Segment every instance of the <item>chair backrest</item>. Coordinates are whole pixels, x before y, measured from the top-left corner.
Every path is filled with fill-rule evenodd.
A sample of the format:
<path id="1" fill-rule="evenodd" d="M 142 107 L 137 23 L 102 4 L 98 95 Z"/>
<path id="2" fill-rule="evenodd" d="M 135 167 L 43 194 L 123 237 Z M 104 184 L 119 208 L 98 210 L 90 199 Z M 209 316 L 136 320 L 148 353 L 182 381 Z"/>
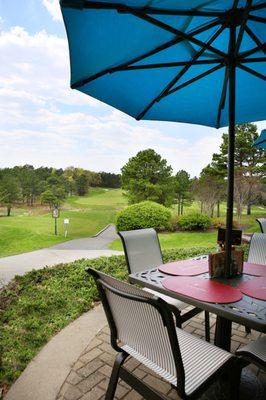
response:
<path id="1" fill-rule="evenodd" d="M 97 284 L 109 324 L 111 332 L 111 342 L 113 347 L 119 351 L 129 348 L 138 354 L 141 358 L 149 360 L 158 366 L 165 376 L 170 377 L 182 392 L 184 389 L 185 375 L 173 318 L 172 314 L 164 300 L 127 283 L 119 281 L 98 271 L 88 268 L 87 272 L 93 276 Z"/>
<path id="2" fill-rule="evenodd" d="M 159 241 L 158 236 L 156 232 L 152 227 L 147 229 L 143 229 L 126 231 L 122 231 L 118 232 L 119 236 L 121 237 L 126 258 L 129 273 L 134 273 L 143 271 L 152 268 L 156 267 L 163 264 L 163 260 Z"/>
<path id="3" fill-rule="evenodd" d="M 248 257 L 248 262 L 257 264 L 261 264 L 266 266 L 266 234 L 264 233 L 254 233 L 252 236 L 250 243 Z"/>
<path id="4" fill-rule="evenodd" d="M 262 233 L 266 233 L 266 218 L 259 218 L 255 220 L 259 223 L 260 227 Z"/>

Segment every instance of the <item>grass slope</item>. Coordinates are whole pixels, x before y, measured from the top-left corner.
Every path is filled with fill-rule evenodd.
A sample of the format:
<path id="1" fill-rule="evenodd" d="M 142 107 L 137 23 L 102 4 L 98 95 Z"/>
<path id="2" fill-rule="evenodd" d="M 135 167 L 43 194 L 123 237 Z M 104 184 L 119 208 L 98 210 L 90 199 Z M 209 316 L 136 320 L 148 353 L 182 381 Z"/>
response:
<path id="1" fill-rule="evenodd" d="M 43 208 L 33 209 L 15 209 L 12 213 L 10 217 L 2 216 L 0 219 L 0 257 L 21 253 L 51 246 L 64 241 L 82 237 L 87 237 L 96 233 L 109 223 L 114 222 L 117 211 L 126 204 L 126 200 L 122 195 L 122 191 L 118 189 L 104 189 L 92 188 L 87 197 L 79 197 L 75 196 L 68 198 L 62 208 L 58 222 L 58 235 L 54 236 L 54 222 L 49 211 Z M 70 222 L 69 230 L 67 240 L 64 236 L 64 229 L 63 222 L 64 218 L 69 218 Z"/>
<path id="2" fill-rule="evenodd" d="M 58 235 L 54 236 L 54 221 L 51 216 L 51 212 L 43 207 L 23 209 L 21 208 L 14 208 L 10 217 L 0 216 L 0 257 L 22 253 L 51 246 L 64 241 L 93 235 L 109 223 L 114 222 L 116 214 L 119 210 L 127 205 L 127 200 L 120 189 L 92 188 L 87 196 L 82 197 L 74 196 L 67 199 L 62 208 L 58 222 Z M 216 239 L 216 234 L 212 232 L 203 233 L 193 232 L 181 232 L 169 234 L 161 234 L 160 238 L 163 248 L 185 248 L 197 246 L 211 246 L 215 245 Z M 259 227 L 255 219 L 266 214 L 265 208 L 253 206 L 251 216 L 243 215 L 242 220 L 245 232 L 254 232 L 259 231 Z M 199 211 L 201 206 L 195 201 L 193 204 L 184 208 L 184 213 L 188 213 L 192 211 Z M 68 237 L 64 238 L 64 229 L 63 222 L 64 218 L 69 218 L 70 222 Z M 122 248 L 120 242 L 116 241 L 109 248 L 119 250 Z M 224 216 L 226 211 L 225 204 L 221 204 L 221 215 Z"/>

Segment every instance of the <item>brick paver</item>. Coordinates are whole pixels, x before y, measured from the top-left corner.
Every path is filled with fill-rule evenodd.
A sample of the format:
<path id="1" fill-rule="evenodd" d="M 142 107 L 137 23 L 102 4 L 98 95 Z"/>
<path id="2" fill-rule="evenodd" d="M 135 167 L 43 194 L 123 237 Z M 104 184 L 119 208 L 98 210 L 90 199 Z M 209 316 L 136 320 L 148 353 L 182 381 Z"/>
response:
<path id="1" fill-rule="evenodd" d="M 66 380 L 62 386 L 56 400 L 103 400 L 106 392 L 116 353 L 110 345 L 110 337 L 108 325 L 99 332 L 99 333 L 80 356 L 73 366 Z M 154 373 L 144 366 L 131 358 L 124 363 L 126 367 L 142 380 L 165 395 L 170 399 L 175 400 L 179 399 L 176 393 L 167 382 L 160 378 Z M 260 333 L 253 331 L 247 335 L 244 327 L 237 324 L 233 324 L 232 335 L 232 353 L 239 347 L 258 337 Z M 117 387 L 115 400 L 143 400 L 143 398 L 124 382 L 120 380 Z M 200 314 L 184 324 L 183 328 L 187 331 L 203 339 L 204 337 L 204 315 Z M 249 367 L 264 382 L 266 382 L 266 374 L 253 365 Z M 213 342 L 215 325 L 215 317 L 211 316 L 210 320 L 211 326 L 211 340 Z"/>

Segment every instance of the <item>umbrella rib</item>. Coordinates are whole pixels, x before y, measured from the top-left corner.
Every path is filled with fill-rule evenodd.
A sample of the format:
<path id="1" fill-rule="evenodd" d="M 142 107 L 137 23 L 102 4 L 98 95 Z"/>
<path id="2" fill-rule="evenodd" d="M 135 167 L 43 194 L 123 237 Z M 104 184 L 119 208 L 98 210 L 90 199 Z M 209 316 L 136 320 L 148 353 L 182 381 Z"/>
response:
<path id="1" fill-rule="evenodd" d="M 177 37 L 167 42 L 144 54 L 134 58 L 116 67 L 111 67 L 99 72 L 95 74 L 90 77 L 74 82 L 71 86 L 72 89 L 78 88 L 104 75 L 108 73 L 119 71 L 119 69 L 129 65 L 140 61 L 168 48 L 181 42 L 185 40 L 184 38 L 180 38 L 178 35 Z M 218 25 L 221 22 L 217 19 L 211 22 L 210 24 L 202 26 L 190 32 L 190 35 L 195 35 L 201 33 Z"/>
<path id="2" fill-rule="evenodd" d="M 80 9 L 84 8 L 89 9 L 106 9 L 127 12 L 127 7 L 122 4 L 92 1 L 88 1 L 82 0 L 84 1 L 68 0 L 60 0 L 61 7 Z M 168 10 L 150 7 L 143 7 L 138 10 L 145 10 L 145 12 L 152 14 L 177 15 L 184 16 L 219 16 L 223 15 L 223 12 L 215 11 L 187 10 Z M 260 10 L 261 9 L 266 8 L 266 2 L 260 4 L 252 6 L 252 11 Z M 235 0 L 233 8 L 236 8 L 239 1 Z"/>
<path id="3" fill-rule="evenodd" d="M 240 64 L 239 63 L 238 67 L 243 70 L 263 80 L 266 80 L 266 75 L 264 75 L 244 65 Z"/>
<path id="4" fill-rule="evenodd" d="M 260 10 L 261 9 L 266 8 L 266 2 L 256 5 L 252 6 L 252 11 Z"/>
<path id="5" fill-rule="evenodd" d="M 266 53 L 266 49 L 264 48 L 263 50 L 263 44 L 260 40 L 250 28 L 246 25 L 245 30 L 250 37 L 255 43 L 257 46 L 261 46 L 262 49 L 264 53 Z"/>
<path id="6" fill-rule="evenodd" d="M 238 35 L 237 40 L 235 47 L 235 55 L 237 55 L 239 51 L 242 41 L 245 28 L 245 27 L 247 23 L 247 19 L 249 15 L 250 9 L 252 5 L 252 0 L 247 0 L 246 6 L 244 9 L 243 17 Z"/>
<path id="7" fill-rule="evenodd" d="M 256 143 L 256 146 L 264 143 L 265 141 L 266 143 L 266 139 L 263 139 L 259 141 Z"/>
<path id="8" fill-rule="evenodd" d="M 159 27 L 160 28 L 179 36 L 197 45 L 202 46 L 206 46 L 206 48 L 212 52 L 217 54 L 222 57 L 226 59 L 227 55 L 223 52 L 218 49 L 217 49 L 210 45 L 205 45 L 207 44 L 200 40 L 195 38 L 189 34 L 188 34 L 170 26 L 170 25 L 164 23 L 148 15 L 138 11 L 138 10 L 128 7 L 129 10 L 131 10 L 131 14 L 137 17 L 138 18 L 145 20 L 147 22 Z"/>
<path id="9" fill-rule="evenodd" d="M 167 86 L 156 101 L 158 101 L 162 98 L 165 97 L 173 85 L 177 83 L 181 78 L 194 63 L 204 52 L 206 49 L 208 44 L 213 42 L 222 32 L 225 28 L 224 26 L 221 26 L 217 31 L 209 40 L 193 57 L 184 67 L 177 75 Z"/>
<path id="10" fill-rule="evenodd" d="M 223 15 L 223 12 L 210 11 L 190 10 L 174 10 L 158 9 L 150 7 L 141 7 L 139 8 L 135 8 L 138 10 L 145 13 L 145 14 L 154 15 L 160 15 L 181 16 L 204 16 L 202 17 L 211 16 L 218 17 Z M 128 11 L 123 11 L 126 12 Z"/>
<path id="11" fill-rule="evenodd" d="M 229 70 L 227 66 L 225 69 L 225 73 L 224 78 L 222 89 L 221 96 L 219 104 L 217 116 L 216 127 L 218 129 L 220 125 L 221 113 L 224 108 L 227 91 L 229 74 Z"/>
<path id="12" fill-rule="evenodd" d="M 243 59 L 238 59 L 238 63 L 251 63 L 264 62 L 266 61 L 266 57 L 255 57 L 257 58 Z"/>
<path id="13" fill-rule="evenodd" d="M 237 8 L 239 1 L 240 0 L 235 0 L 233 4 L 233 7 L 231 8 L 236 9 Z"/>
<path id="14" fill-rule="evenodd" d="M 183 66 L 187 65 L 189 61 L 182 61 L 178 62 L 174 62 L 160 63 L 150 64 L 136 65 L 132 65 L 124 67 L 119 68 L 115 68 L 115 71 L 124 71 L 137 70 L 148 69 L 165 68 L 170 67 Z M 195 61 L 192 65 L 207 65 L 219 63 L 223 62 L 223 59 L 219 58 L 221 59 L 211 59 Z"/>
<path id="15" fill-rule="evenodd" d="M 223 67 L 223 65 L 222 63 L 210 69 L 197 76 L 186 82 L 173 89 L 165 94 L 164 97 L 168 96 L 173 93 L 187 86 L 204 77 L 214 72 Z M 156 102 L 156 99 L 154 99 L 146 108 L 144 111 L 139 114 L 136 118 L 138 120 L 142 119 L 143 117 L 148 111 Z"/>
<path id="16" fill-rule="evenodd" d="M 115 3 L 100 2 L 94 1 L 89 1 L 61 0 L 60 2 L 61 6 L 68 8 L 83 9 L 83 8 L 88 9 L 98 9 L 115 10 L 119 12 L 128 13 L 132 13 L 126 5 Z M 196 10 L 177 10 L 169 9 L 169 10 L 157 8 L 149 7 L 140 7 L 135 9 L 148 14 L 153 15 L 165 15 L 188 16 L 201 16 L 205 17 L 211 16 L 218 17 L 223 15 L 223 12 L 215 11 L 203 11 L 195 9 Z"/>
<path id="17" fill-rule="evenodd" d="M 259 51 L 265 51 L 266 47 L 266 43 L 261 43 L 263 44 L 256 47 L 245 52 L 239 54 L 239 58 L 245 58 Z"/>
<path id="18" fill-rule="evenodd" d="M 266 18 L 261 17 L 257 16 L 250 15 L 249 18 L 249 19 L 257 22 L 264 23 L 265 25 L 266 21 Z"/>
<path id="19" fill-rule="evenodd" d="M 204 52 L 208 47 L 209 43 L 212 43 L 220 34 L 225 28 L 224 26 L 221 26 L 214 35 L 210 38 L 208 42 L 203 45 L 202 47 L 184 67 L 167 85 L 156 98 L 151 101 L 142 112 L 138 115 L 136 119 L 138 120 L 142 118 L 156 102 L 160 101 L 162 97 L 164 97 L 169 91 L 187 71 L 193 64 Z"/>
<path id="20" fill-rule="evenodd" d="M 223 63 L 220 63 L 220 64 L 202 73 L 178 86 L 164 94 L 165 95 L 161 97 L 166 97 L 185 87 L 210 74 L 220 69 L 224 66 Z"/>

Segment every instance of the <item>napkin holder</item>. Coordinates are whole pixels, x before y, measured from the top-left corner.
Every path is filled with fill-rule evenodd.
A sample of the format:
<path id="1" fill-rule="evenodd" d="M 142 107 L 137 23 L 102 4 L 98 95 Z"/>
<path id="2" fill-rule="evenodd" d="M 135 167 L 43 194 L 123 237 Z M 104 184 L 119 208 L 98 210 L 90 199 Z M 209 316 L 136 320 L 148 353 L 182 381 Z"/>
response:
<path id="1" fill-rule="evenodd" d="M 218 252 L 209 254 L 208 262 L 209 266 L 209 274 L 211 278 L 215 278 L 226 277 L 226 262 L 225 251 L 223 250 Z M 242 274 L 243 270 L 244 254 L 244 250 L 239 250 L 232 248 L 231 256 L 232 258 L 232 263 L 230 276 L 237 276 Z"/>

